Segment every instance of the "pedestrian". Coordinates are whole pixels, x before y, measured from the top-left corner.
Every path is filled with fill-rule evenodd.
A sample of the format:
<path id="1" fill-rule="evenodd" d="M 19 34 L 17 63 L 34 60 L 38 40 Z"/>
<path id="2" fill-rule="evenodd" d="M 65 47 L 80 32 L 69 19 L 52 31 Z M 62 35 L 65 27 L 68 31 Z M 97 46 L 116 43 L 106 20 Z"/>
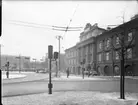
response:
<path id="1" fill-rule="evenodd" d="M 66 71 L 67 75 L 67 79 L 69 76 L 69 69 L 68 67 Z"/>
<path id="2" fill-rule="evenodd" d="M 86 69 L 82 68 L 82 72 L 83 78 L 84 80 L 84 70 Z"/>
<path id="3" fill-rule="evenodd" d="M 10 72 L 6 71 L 6 77 L 9 78 L 9 73 Z"/>
<path id="4" fill-rule="evenodd" d="M 6 71 L 6 75 L 8 79 L 9 77 L 9 61 L 5 64 L 7 70 Z"/>

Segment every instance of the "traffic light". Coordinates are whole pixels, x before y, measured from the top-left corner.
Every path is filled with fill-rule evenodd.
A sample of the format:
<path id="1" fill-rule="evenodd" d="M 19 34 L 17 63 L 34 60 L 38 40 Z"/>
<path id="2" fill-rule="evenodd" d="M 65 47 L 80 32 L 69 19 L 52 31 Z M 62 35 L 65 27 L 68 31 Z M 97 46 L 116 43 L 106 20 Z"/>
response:
<path id="1" fill-rule="evenodd" d="M 9 65 L 9 60 L 5 65 L 5 67 L 8 67 Z"/>
<path id="2" fill-rule="evenodd" d="M 58 59 L 58 52 L 54 52 L 54 59 Z"/>
<path id="3" fill-rule="evenodd" d="M 54 46 L 50 45 L 48 47 L 48 58 L 51 59 L 52 59 L 53 55 L 53 47 Z"/>

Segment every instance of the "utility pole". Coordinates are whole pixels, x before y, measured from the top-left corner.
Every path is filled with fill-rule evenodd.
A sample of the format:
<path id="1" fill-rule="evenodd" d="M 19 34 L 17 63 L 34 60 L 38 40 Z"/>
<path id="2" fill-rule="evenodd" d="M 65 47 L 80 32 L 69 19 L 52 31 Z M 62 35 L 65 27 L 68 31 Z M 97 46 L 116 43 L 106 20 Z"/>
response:
<path id="1" fill-rule="evenodd" d="M 18 59 L 19 59 L 19 74 L 21 71 L 21 55 L 18 55 L 20 56 L 15 58 Z"/>
<path id="2" fill-rule="evenodd" d="M 62 36 L 56 36 L 57 40 L 58 38 L 59 44 L 59 54 L 58 58 L 59 62 L 58 61 L 59 65 L 59 70 L 57 71 L 60 71 L 60 38 L 64 39 L 63 38 Z"/>

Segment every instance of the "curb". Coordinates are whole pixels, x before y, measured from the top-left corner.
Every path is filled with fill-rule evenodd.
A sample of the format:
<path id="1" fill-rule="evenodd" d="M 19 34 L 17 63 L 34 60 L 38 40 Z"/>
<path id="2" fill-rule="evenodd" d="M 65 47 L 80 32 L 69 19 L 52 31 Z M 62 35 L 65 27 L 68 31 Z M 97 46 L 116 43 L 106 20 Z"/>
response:
<path id="1" fill-rule="evenodd" d="M 26 78 L 27 75 L 26 75 L 22 77 L 19 77 L 11 78 L 1 79 L 4 80 L 9 80 L 17 79 L 21 78 L 19 79 L 24 78 Z"/>
<path id="2" fill-rule="evenodd" d="M 30 82 L 36 82 L 42 80 L 48 79 L 50 77 L 45 78 L 47 77 L 43 78 L 30 80 L 26 80 L 14 81 L 10 81 L 3 83 L 5 82 L 1 83 L 4 85 L 9 84 L 21 83 Z M 25 78 L 26 77 L 23 77 L 19 79 Z M 14 79 L 18 79 L 19 78 L 14 78 Z M 13 79 L 12 79 L 12 80 L 13 80 Z"/>

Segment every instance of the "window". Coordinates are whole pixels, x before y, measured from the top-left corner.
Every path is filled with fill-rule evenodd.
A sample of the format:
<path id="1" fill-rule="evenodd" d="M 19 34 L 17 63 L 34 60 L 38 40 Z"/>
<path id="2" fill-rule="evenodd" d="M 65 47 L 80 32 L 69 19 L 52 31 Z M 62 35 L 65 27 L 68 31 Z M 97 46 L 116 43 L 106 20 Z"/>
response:
<path id="1" fill-rule="evenodd" d="M 99 45 L 99 49 L 102 49 L 102 41 L 100 41 Z"/>
<path id="2" fill-rule="evenodd" d="M 74 51 L 74 57 L 76 57 L 76 51 Z"/>
<path id="3" fill-rule="evenodd" d="M 132 48 L 128 48 L 130 49 L 127 49 L 127 59 L 128 59 L 132 58 Z"/>
<path id="4" fill-rule="evenodd" d="M 106 47 L 108 48 L 110 45 L 110 40 L 108 38 L 106 41 Z"/>
<path id="5" fill-rule="evenodd" d="M 74 59 L 74 64 L 76 64 L 76 59 Z"/>
<path id="6" fill-rule="evenodd" d="M 73 50 L 72 53 L 72 58 L 74 55 L 73 54 Z"/>
<path id="7" fill-rule="evenodd" d="M 99 54 L 98 57 L 98 61 L 101 61 L 101 54 Z"/>
<path id="8" fill-rule="evenodd" d="M 119 52 L 117 51 L 115 51 L 115 59 L 118 60 L 119 58 Z"/>
<path id="9" fill-rule="evenodd" d="M 119 44 L 119 37 L 116 37 L 116 44 Z"/>
<path id="10" fill-rule="evenodd" d="M 69 66 L 70 64 L 70 59 L 69 61 Z"/>
<path id="11" fill-rule="evenodd" d="M 106 55 L 106 60 L 109 60 L 109 52 L 107 52 Z"/>
<path id="12" fill-rule="evenodd" d="M 133 35 L 132 32 L 132 31 L 128 33 L 128 41 L 131 41 L 133 36 L 131 35 Z"/>

